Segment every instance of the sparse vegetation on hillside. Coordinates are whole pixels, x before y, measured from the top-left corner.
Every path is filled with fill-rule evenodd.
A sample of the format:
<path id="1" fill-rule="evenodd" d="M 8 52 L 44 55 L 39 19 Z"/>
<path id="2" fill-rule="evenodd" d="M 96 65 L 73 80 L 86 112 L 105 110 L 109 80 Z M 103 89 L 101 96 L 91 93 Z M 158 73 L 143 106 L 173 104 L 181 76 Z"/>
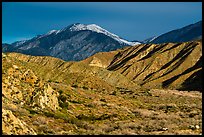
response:
<path id="1" fill-rule="evenodd" d="M 199 62 L 201 51 L 201 46 L 194 43 L 188 48 L 184 48 L 191 43 L 171 44 L 164 45 L 147 45 L 146 50 L 139 47 L 128 47 L 117 53 L 111 62 L 110 59 L 106 65 L 110 63 L 109 70 L 99 66 L 90 65 L 88 60 L 79 62 L 67 62 L 51 57 L 42 57 L 25 55 L 17 53 L 12 53 L 2 54 L 2 117 L 3 134 L 26 134 L 49 135 L 94 135 L 117 134 L 130 135 L 134 134 L 145 135 L 156 134 L 163 135 L 202 134 L 202 93 L 199 91 L 180 91 L 176 90 L 178 83 L 182 87 L 187 87 L 190 89 L 189 83 L 200 80 L 190 78 L 195 76 L 202 68 Z M 142 85 L 149 85 L 151 87 L 164 86 L 158 84 L 165 82 L 170 85 L 163 89 L 150 88 Z M 176 57 L 181 50 L 189 52 L 184 61 L 180 57 Z M 167 81 L 170 74 L 172 79 L 176 81 Z M 166 74 L 165 78 L 159 77 Z M 144 52 L 138 54 L 139 50 Z M 163 57 L 168 55 L 168 59 Z M 192 87 L 197 87 L 195 83 Z M 162 57 L 162 61 L 158 60 Z M 146 64 L 148 69 L 144 67 Z"/>

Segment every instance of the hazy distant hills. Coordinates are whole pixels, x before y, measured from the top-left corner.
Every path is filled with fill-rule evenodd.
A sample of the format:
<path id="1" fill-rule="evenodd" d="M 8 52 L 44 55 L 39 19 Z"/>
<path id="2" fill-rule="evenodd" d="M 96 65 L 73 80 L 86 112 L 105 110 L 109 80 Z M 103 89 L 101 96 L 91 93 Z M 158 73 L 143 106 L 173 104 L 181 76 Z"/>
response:
<path id="1" fill-rule="evenodd" d="M 125 40 L 114 34 L 109 32 L 101 27 L 94 24 L 85 25 L 85 24 L 76 23 L 66 27 L 60 30 L 52 30 L 47 33 L 43 35 L 39 35 L 29 40 L 15 42 L 10 45 L 8 44 L 3 44 L 2 46 L 3 52 L 17 52 L 32 55 L 40 55 L 51 56 L 59 58 L 65 60 L 75 60 L 75 61 L 84 59 L 98 52 L 101 52 L 115 50 L 122 47 L 127 46 L 138 44 L 141 44 L 138 42 L 130 42 Z"/>
<path id="2" fill-rule="evenodd" d="M 153 43 L 157 44 L 161 43 L 176 42 L 184 42 L 194 40 L 202 39 L 202 21 L 200 21 L 194 24 L 191 24 L 182 28 L 173 30 L 169 32 L 163 34 L 159 36 L 150 38 L 143 41 L 143 43 Z"/>

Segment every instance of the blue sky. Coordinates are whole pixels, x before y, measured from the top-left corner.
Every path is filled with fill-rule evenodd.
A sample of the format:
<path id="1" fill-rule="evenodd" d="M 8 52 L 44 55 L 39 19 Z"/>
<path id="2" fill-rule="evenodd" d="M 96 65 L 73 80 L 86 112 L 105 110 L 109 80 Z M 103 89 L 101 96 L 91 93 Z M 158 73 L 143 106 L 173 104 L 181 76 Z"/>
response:
<path id="1" fill-rule="evenodd" d="M 3 43 L 11 43 L 18 40 L 28 39 L 33 37 L 37 35 L 46 33 L 50 30 L 56 29 L 57 30 L 61 29 L 71 24 L 75 23 L 92 24 L 96 24 L 109 31 L 121 37 L 130 41 L 135 40 L 143 40 L 150 37 L 159 35 L 166 32 L 170 31 L 174 29 L 180 28 L 190 24 L 195 23 L 202 20 L 202 2 L 3 2 L 2 7 L 2 30 L 3 28 L 2 37 Z"/>

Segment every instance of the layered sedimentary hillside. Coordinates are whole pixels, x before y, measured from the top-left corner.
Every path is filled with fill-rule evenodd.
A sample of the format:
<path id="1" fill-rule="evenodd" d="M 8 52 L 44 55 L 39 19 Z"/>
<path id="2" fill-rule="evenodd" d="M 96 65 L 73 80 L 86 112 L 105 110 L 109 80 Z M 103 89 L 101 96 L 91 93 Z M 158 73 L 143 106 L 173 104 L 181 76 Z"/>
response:
<path id="1" fill-rule="evenodd" d="M 190 41 L 192 42 L 176 43 L 152 44 L 147 44 L 137 45 L 124 50 L 115 55 L 113 60 L 108 67 L 108 70 L 119 72 L 128 78 L 144 87 L 149 88 L 166 88 L 188 90 L 202 90 L 202 77 L 201 73 L 202 69 L 202 42 L 194 41 L 196 42 Z"/>

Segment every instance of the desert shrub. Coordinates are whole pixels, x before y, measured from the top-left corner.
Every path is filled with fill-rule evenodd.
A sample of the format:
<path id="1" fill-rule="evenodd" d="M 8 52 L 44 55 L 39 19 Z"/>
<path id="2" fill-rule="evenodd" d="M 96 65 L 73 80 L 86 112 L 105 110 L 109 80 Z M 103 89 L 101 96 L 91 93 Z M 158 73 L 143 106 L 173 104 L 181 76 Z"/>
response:
<path id="1" fill-rule="evenodd" d="M 42 132 L 42 134 L 53 134 L 54 132 L 52 130 L 51 131 L 47 125 L 40 125 L 38 129 L 38 130 Z"/>
<path id="2" fill-rule="evenodd" d="M 94 105 L 92 104 L 85 104 L 86 107 L 94 108 Z"/>
<path id="3" fill-rule="evenodd" d="M 35 110 L 29 108 L 25 108 L 29 111 L 30 114 L 39 114 L 39 112 Z"/>
<path id="4" fill-rule="evenodd" d="M 135 117 L 142 117 L 142 116 L 141 112 L 137 111 L 133 111 L 132 113 L 133 113 Z"/>
<path id="5" fill-rule="evenodd" d="M 82 129 L 89 130 L 94 130 L 94 126 L 89 124 L 89 123 L 85 121 L 83 121 L 79 120 L 81 121 L 77 120 L 79 121 L 75 123 L 77 127 L 84 128 Z"/>
<path id="6" fill-rule="evenodd" d="M 157 131 L 155 126 L 145 125 L 147 126 L 143 127 L 143 130 L 146 132 L 150 132 Z"/>
<path id="7" fill-rule="evenodd" d="M 61 90 L 60 89 L 59 94 L 60 94 L 58 98 L 58 102 L 60 107 L 63 108 L 67 108 L 68 106 L 68 96 L 62 93 L 64 92 Z"/>
<path id="8" fill-rule="evenodd" d="M 82 104 L 83 102 L 84 101 L 76 100 L 69 100 L 69 102 L 73 103 Z"/>
<path id="9" fill-rule="evenodd" d="M 59 101 L 59 106 L 62 108 L 68 108 L 68 102 L 65 102 Z"/>
<path id="10" fill-rule="evenodd" d="M 152 96 L 152 94 L 149 89 L 144 90 L 142 93 L 144 94 L 142 95 L 148 96 Z"/>
<path id="11" fill-rule="evenodd" d="M 88 116 L 83 114 L 80 114 L 76 117 L 80 120 L 91 120 L 92 121 L 98 119 L 93 115 Z"/>
<path id="12" fill-rule="evenodd" d="M 64 92 L 61 90 L 59 90 L 58 93 L 61 94 Z"/>
<path id="13" fill-rule="evenodd" d="M 56 115 L 52 112 L 45 111 L 44 114 L 45 116 L 50 117 L 54 117 Z"/>
<path id="14" fill-rule="evenodd" d="M 77 88 L 79 86 L 77 84 L 73 84 L 72 87 Z"/>
<path id="15" fill-rule="evenodd" d="M 80 120 L 91 120 L 89 121 L 98 120 L 103 120 L 110 119 L 111 117 L 115 117 L 118 115 L 116 114 L 110 115 L 106 114 L 100 115 L 102 116 L 97 117 L 93 115 L 89 115 L 89 116 L 82 114 L 81 114 L 76 117 Z"/>
<path id="16" fill-rule="evenodd" d="M 199 114 L 196 113 L 191 113 L 190 112 L 189 117 L 192 118 L 197 115 Z"/>
<path id="17" fill-rule="evenodd" d="M 165 113 L 172 112 L 176 112 L 177 111 L 177 107 L 172 105 L 163 105 L 165 106 L 160 106 L 159 108 L 160 110 L 164 110 Z"/>
<path id="18" fill-rule="evenodd" d="M 48 82 L 52 82 L 52 80 L 48 80 Z"/>
<path id="19" fill-rule="evenodd" d="M 103 130 L 107 133 L 111 132 L 115 130 L 114 127 L 108 126 L 110 127 L 107 127 Z"/>
<path id="20" fill-rule="evenodd" d="M 60 101 L 65 102 L 67 100 L 67 96 L 66 96 L 63 94 L 61 94 L 58 98 Z"/>
<path id="21" fill-rule="evenodd" d="M 116 95 L 116 91 L 114 91 L 109 95 L 114 95 L 115 96 Z"/>
<path id="22" fill-rule="evenodd" d="M 191 110 L 192 109 L 187 106 L 181 106 L 179 107 L 181 112 L 190 112 Z"/>
<path id="23" fill-rule="evenodd" d="M 66 120 L 68 119 L 68 115 L 60 112 L 56 112 L 54 115 L 54 118 Z"/>
<path id="24" fill-rule="evenodd" d="M 100 100 L 100 101 L 105 102 L 107 101 L 103 98 L 101 99 Z"/>
<path id="25" fill-rule="evenodd" d="M 117 117 L 119 115 L 115 114 L 110 115 L 106 114 L 104 114 L 102 115 L 95 120 L 104 120 L 109 119 L 113 117 Z"/>
<path id="26" fill-rule="evenodd" d="M 86 90 L 88 90 L 88 87 L 85 86 L 81 87 Z"/>
<path id="27" fill-rule="evenodd" d="M 55 83 L 59 83 L 59 81 L 54 81 Z"/>

